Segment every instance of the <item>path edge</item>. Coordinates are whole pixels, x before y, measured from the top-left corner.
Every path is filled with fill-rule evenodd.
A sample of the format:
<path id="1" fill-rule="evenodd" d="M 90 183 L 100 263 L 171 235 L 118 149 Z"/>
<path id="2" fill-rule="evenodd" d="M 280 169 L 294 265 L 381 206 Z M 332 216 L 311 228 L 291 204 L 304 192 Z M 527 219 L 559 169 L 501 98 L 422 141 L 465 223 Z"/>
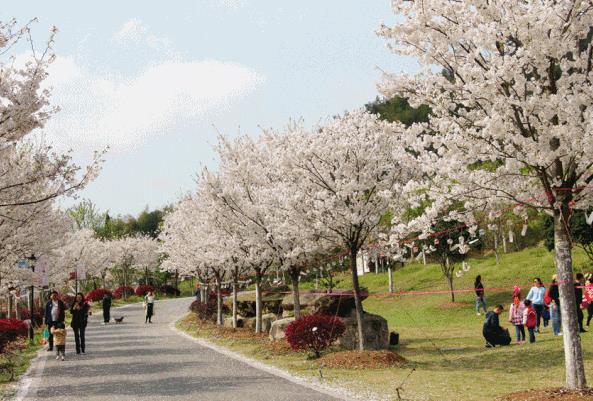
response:
<path id="1" fill-rule="evenodd" d="M 180 319 L 169 323 L 169 328 L 177 334 L 190 340 L 204 347 L 257 369 L 289 381 L 293 383 L 332 397 L 347 401 L 358 401 L 362 400 L 373 401 L 368 398 L 359 398 L 346 389 L 338 389 L 325 383 L 321 383 L 318 379 L 301 377 L 293 374 L 283 369 L 269 365 L 236 352 L 232 351 L 227 348 L 217 345 L 204 338 L 195 337 L 175 326 Z"/>

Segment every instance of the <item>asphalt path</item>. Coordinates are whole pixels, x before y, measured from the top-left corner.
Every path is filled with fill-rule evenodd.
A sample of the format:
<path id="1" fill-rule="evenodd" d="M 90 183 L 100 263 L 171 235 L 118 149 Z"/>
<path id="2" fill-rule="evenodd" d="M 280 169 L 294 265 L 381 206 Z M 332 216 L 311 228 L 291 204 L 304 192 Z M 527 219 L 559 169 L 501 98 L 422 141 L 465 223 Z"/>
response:
<path id="1" fill-rule="evenodd" d="M 144 324 L 144 311 L 141 304 L 134 304 L 112 311 L 112 318 L 124 316 L 124 323 L 103 325 L 99 316 L 92 316 L 87 327 L 86 354 L 76 356 L 72 330 L 68 332 L 65 361 L 55 360 L 55 353 L 46 351 L 34 361 L 29 375 L 25 378 L 17 396 L 18 400 L 179 400 L 295 401 L 300 400 L 322 401 L 339 399 L 260 369 L 203 346 L 180 334 L 171 327 L 172 323 L 184 315 L 191 300 L 191 298 L 157 301 L 152 324 Z"/>

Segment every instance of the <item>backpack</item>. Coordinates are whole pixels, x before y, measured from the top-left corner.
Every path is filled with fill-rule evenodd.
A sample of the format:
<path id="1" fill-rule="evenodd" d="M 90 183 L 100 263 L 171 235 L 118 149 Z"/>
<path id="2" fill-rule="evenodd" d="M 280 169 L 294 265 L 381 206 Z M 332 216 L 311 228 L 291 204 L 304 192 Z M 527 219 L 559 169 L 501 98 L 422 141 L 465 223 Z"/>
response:
<path id="1" fill-rule="evenodd" d="M 550 288 L 549 288 L 545 291 L 544 298 L 544 304 L 549 306 L 552 300 L 550 294 Z"/>
<path id="2" fill-rule="evenodd" d="M 529 328 L 535 328 L 536 326 L 537 320 L 537 316 L 535 311 L 531 306 L 528 310 L 527 315 L 526 327 Z"/>

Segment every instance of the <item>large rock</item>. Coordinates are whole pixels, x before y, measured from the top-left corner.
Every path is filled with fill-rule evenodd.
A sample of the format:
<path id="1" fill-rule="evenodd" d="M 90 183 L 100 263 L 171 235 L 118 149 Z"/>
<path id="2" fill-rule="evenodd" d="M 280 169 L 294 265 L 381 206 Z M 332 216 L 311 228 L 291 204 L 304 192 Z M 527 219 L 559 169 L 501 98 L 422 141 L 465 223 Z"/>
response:
<path id="1" fill-rule="evenodd" d="M 237 293 L 237 309 L 238 313 L 245 317 L 254 317 L 256 314 L 256 300 L 255 291 L 243 291 Z M 262 300 L 264 313 L 270 313 L 281 314 L 281 305 L 284 294 L 283 292 L 271 291 L 262 291 Z M 232 311 L 232 295 L 224 298 L 224 304 Z"/>
<path id="2" fill-rule="evenodd" d="M 233 321 L 232 316 L 227 316 L 224 318 L 223 325 L 224 327 L 233 328 Z M 249 320 L 239 315 L 237 317 L 237 327 L 240 328 L 245 327 L 246 321 Z"/>
<path id="3" fill-rule="evenodd" d="M 331 293 L 326 293 L 319 290 L 300 291 L 299 298 L 302 314 L 322 313 L 334 316 L 344 317 L 348 317 L 355 308 L 354 295 L 352 291 L 346 290 L 335 290 Z M 294 298 L 292 293 L 284 296 L 282 303 L 283 317 L 290 317 L 294 316 Z M 361 302 L 368 297 L 368 292 L 362 290 L 361 295 Z"/>
<path id="4" fill-rule="evenodd" d="M 389 348 L 389 333 L 386 319 L 378 315 L 364 313 L 363 318 L 363 330 L 365 349 L 377 350 Z M 358 339 L 357 324 L 355 315 L 353 312 L 352 315 L 342 319 L 346 329 L 343 335 L 339 340 L 339 344 L 348 349 L 358 349 Z"/>
<path id="5" fill-rule="evenodd" d="M 289 318 L 287 318 L 274 321 L 271 325 L 271 330 L 270 328 L 269 336 L 272 341 L 276 341 L 285 338 L 285 331 L 287 327 L 291 322 L 295 320 L 294 316 Z"/>

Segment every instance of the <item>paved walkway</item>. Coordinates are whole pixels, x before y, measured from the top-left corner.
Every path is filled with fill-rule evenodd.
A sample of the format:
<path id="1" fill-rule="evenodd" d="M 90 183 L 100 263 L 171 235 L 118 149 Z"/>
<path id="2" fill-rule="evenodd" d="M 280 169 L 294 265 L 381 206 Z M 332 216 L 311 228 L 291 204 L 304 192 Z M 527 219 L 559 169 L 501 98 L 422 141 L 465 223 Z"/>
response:
<path id="1" fill-rule="evenodd" d="M 112 317 L 126 316 L 123 324 L 100 325 L 99 316 L 93 316 L 87 329 L 86 355 L 75 355 L 73 333 L 69 331 L 66 349 L 66 361 L 56 361 L 54 353 L 48 352 L 35 361 L 29 379 L 30 385 L 23 399 L 30 400 L 230 400 L 244 401 L 289 400 L 338 400 L 332 397 L 255 368 L 202 346 L 174 331 L 169 324 L 182 316 L 186 312 L 191 298 L 156 302 L 154 324 L 144 324 L 143 309 L 139 303 L 112 312 Z"/>

